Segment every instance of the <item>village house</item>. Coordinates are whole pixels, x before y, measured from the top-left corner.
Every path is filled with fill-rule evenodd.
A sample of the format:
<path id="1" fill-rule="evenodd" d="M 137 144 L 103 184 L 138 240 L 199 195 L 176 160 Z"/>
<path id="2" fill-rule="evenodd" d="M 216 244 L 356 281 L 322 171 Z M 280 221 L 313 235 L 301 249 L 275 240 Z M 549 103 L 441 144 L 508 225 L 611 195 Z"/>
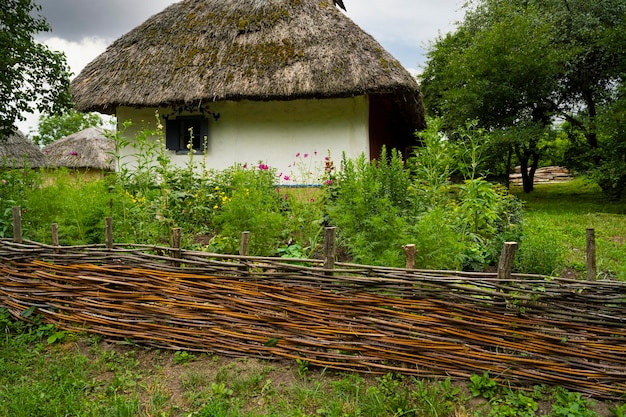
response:
<path id="1" fill-rule="evenodd" d="M 286 173 L 298 153 L 326 155 L 339 159 L 344 151 L 348 157 L 365 156 L 376 159 L 383 145 L 405 151 L 416 143 L 414 132 L 425 126 L 421 94 L 417 82 L 400 63 L 329 0 L 183 0 L 166 8 L 120 38 L 83 70 L 72 82 L 71 89 L 77 109 L 115 115 L 120 126 L 130 121 L 133 125 L 122 133 L 131 139 L 141 129 L 163 126 L 167 151 L 175 164 L 184 165 L 191 147 L 198 154 L 205 155 L 208 168 L 222 169 L 237 163 L 263 163 Z"/>

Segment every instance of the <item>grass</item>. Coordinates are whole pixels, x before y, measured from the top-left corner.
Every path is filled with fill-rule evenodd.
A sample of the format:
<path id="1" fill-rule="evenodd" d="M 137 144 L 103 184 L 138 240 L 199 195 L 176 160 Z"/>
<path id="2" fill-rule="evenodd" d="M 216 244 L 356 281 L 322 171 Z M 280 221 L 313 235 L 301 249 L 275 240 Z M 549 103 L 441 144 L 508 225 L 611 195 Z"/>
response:
<path id="1" fill-rule="evenodd" d="M 418 379 L 391 373 L 377 376 L 333 371 L 310 367 L 301 361 L 267 361 L 249 358 L 229 358 L 203 353 L 189 353 L 188 361 L 180 361 L 180 353 L 146 348 L 119 341 L 106 341 L 97 336 L 69 334 L 62 341 L 48 345 L 45 341 L 46 334 L 37 335 L 37 325 L 16 331 L 10 323 L 0 343 L 0 417 L 67 416 L 160 417 L 321 416 L 333 417 L 394 416 L 431 417 L 495 416 L 613 416 L 612 410 L 624 409 L 624 404 L 598 402 L 559 388 L 535 387 L 528 391 L 508 387 L 497 387 L 486 373 L 466 382 Z M 554 407 L 582 410 L 585 414 L 559 414 Z M 5 313 L 3 326 L 9 322 Z"/>
<path id="2" fill-rule="evenodd" d="M 598 186 L 580 177 L 573 181 L 555 184 L 539 184 L 531 194 L 524 194 L 519 187 L 513 188 L 512 192 L 525 202 L 525 218 L 530 230 L 535 231 L 540 229 L 547 230 L 549 234 L 555 238 L 553 242 L 546 242 L 544 250 L 551 250 L 550 245 L 558 244 L 564 251 L 564 267 L 567 271 L 562 271 L 578 278 L 586 277 L 586 229 L 591 228 L 595 230 L 597 253 L 598 278 L 615 278 L 626 281 L 626 201 L 614 202 L 606 201 Z"/>

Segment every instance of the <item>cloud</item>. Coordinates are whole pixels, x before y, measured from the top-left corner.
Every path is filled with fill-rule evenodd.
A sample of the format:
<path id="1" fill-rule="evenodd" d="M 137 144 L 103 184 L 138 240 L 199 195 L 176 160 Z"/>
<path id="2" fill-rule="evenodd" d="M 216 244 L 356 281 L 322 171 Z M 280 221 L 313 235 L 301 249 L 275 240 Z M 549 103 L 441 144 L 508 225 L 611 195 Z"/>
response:
<path id="1" fill-rule="evenodd" d="M 36 2 L 42 6 L 41 13 L 52 27 L 52 32 L 41 35 L 45 38 L 49 36 L 61 38 L 73 41 L 80 41 L 84 38 L 104 38 L 110 42 L 133 28 L 154 14 L 158 13 L 167 6 L 176 2 L 172 0 L 57 0 L 40 0 Z"/>
<path id="2" fill-rule="evenodd" d="M 65 52 L 68 64 L 74 76 L 78 74 L 85 66 L 103 52 L 105 51 L 109 43 L 106 39 L 93 37 L 84 38 L 77 42 L 57 37 L 51 37 L 42 42 L 52 50 Z"/>

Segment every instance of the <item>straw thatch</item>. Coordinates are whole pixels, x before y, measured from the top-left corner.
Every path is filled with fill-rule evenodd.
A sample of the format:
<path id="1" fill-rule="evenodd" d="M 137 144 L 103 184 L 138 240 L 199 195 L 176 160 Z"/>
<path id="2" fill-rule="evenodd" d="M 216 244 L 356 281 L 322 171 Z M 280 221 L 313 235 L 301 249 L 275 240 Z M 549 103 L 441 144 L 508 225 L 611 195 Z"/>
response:
<path id="1" fill-rule="evenodd" d="M 31 168 L 41 168 L 46 166 L 46 158 L 40 149 L 20 131 L 17 130 L 5 140 L 0 140 L 0 168 L 22 168 L 26 167 Z"/>
<path id="2" fill-rule="evenodd" d="M 101 55 L 89 64 L 72 82 L 71 90 L 78 110 L 114 114 L 118 106 L 151 107 L 229 100 L 281 100 L 348 97 L 364 95 L 392 98 L 406 122 L 415 128 L 424 127 L 424 118 L 421 96 L 417 82 L 399 62 L 328 0 L 183 0 L 168 7 L 116 41 Z"/>
<path id="3" fill-rule="evenodd" d="M 109 171 L 115 171 L 115 160 L 113 156 L 115 149 L 115 145 L 113 140 L 106 137 L 104 130 L 99 128 L 88 128 L 55 141 L 42 150 L 45 155 L 49 166 L 54 167 L 62 167 L 88 169 L 95 169 Z"/>

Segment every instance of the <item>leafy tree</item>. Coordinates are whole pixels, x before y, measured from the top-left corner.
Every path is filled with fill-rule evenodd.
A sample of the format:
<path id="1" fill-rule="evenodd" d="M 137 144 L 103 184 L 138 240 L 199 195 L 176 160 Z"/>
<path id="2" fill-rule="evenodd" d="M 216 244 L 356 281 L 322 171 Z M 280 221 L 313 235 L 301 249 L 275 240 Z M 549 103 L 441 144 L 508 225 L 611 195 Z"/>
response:
<path id="1" fill-rule="evenodd" d="M 100 115 L 96 113 L 80 113 L 74 110 L 68 110 L 62 114 L 54 115 L 44 115 L 40 117 L 37 128 L 37 132 L 33 136 L 33 142 L 40 146 L 45 146 L 63 137 L 91 127 L 99 127 L 103 126 L 104 122 Z"/>
<path id="2" fill-rule="evenodd" d="M 598 149 L 598 110 L 615 100 L 616 87 L 622 84 L 626 68 L 626 59 L 622 51 L 626 46 L 625 24 L 626 0 L 604 0 L 600 2 L 577 0 L 475 0 L 468 2 L 465 19 L 455 31 L 437 39 L 429 51 L 427 64 L 421 80 L 427 110 L 431 115 L 441 117 L 449 130 L 464 125 L 467 119 L 478 119 L 481 126 L 490 130 L 501 144 L 502 157 L 513 151 L 522 167 L 525 192 L 532 191 L 533 176 L 543 152 L 543 146 L 555 137 L 554 127 L 557 120 L 566 120 L 573 129 L 581 133 L 590 149 Z M 594 163 L 599 163 L 596 151 Z"/>
<path id="3" fill-rule="evenodd" d="M 71 100 L 69 89 L 69 71 L 64 54 L 52 51 L 46 46 L 35 41 L 34 34 L 51 30 L 45 19 L 36 13 L 42 8 L 29 0 L 3 0 L 0 4 L 0 138 L 5 138 L 14 131 L 16 120 L 24 120 L 23 113 L 37 110 L 42 113 L 57 113 L 70 106 Z"/>

